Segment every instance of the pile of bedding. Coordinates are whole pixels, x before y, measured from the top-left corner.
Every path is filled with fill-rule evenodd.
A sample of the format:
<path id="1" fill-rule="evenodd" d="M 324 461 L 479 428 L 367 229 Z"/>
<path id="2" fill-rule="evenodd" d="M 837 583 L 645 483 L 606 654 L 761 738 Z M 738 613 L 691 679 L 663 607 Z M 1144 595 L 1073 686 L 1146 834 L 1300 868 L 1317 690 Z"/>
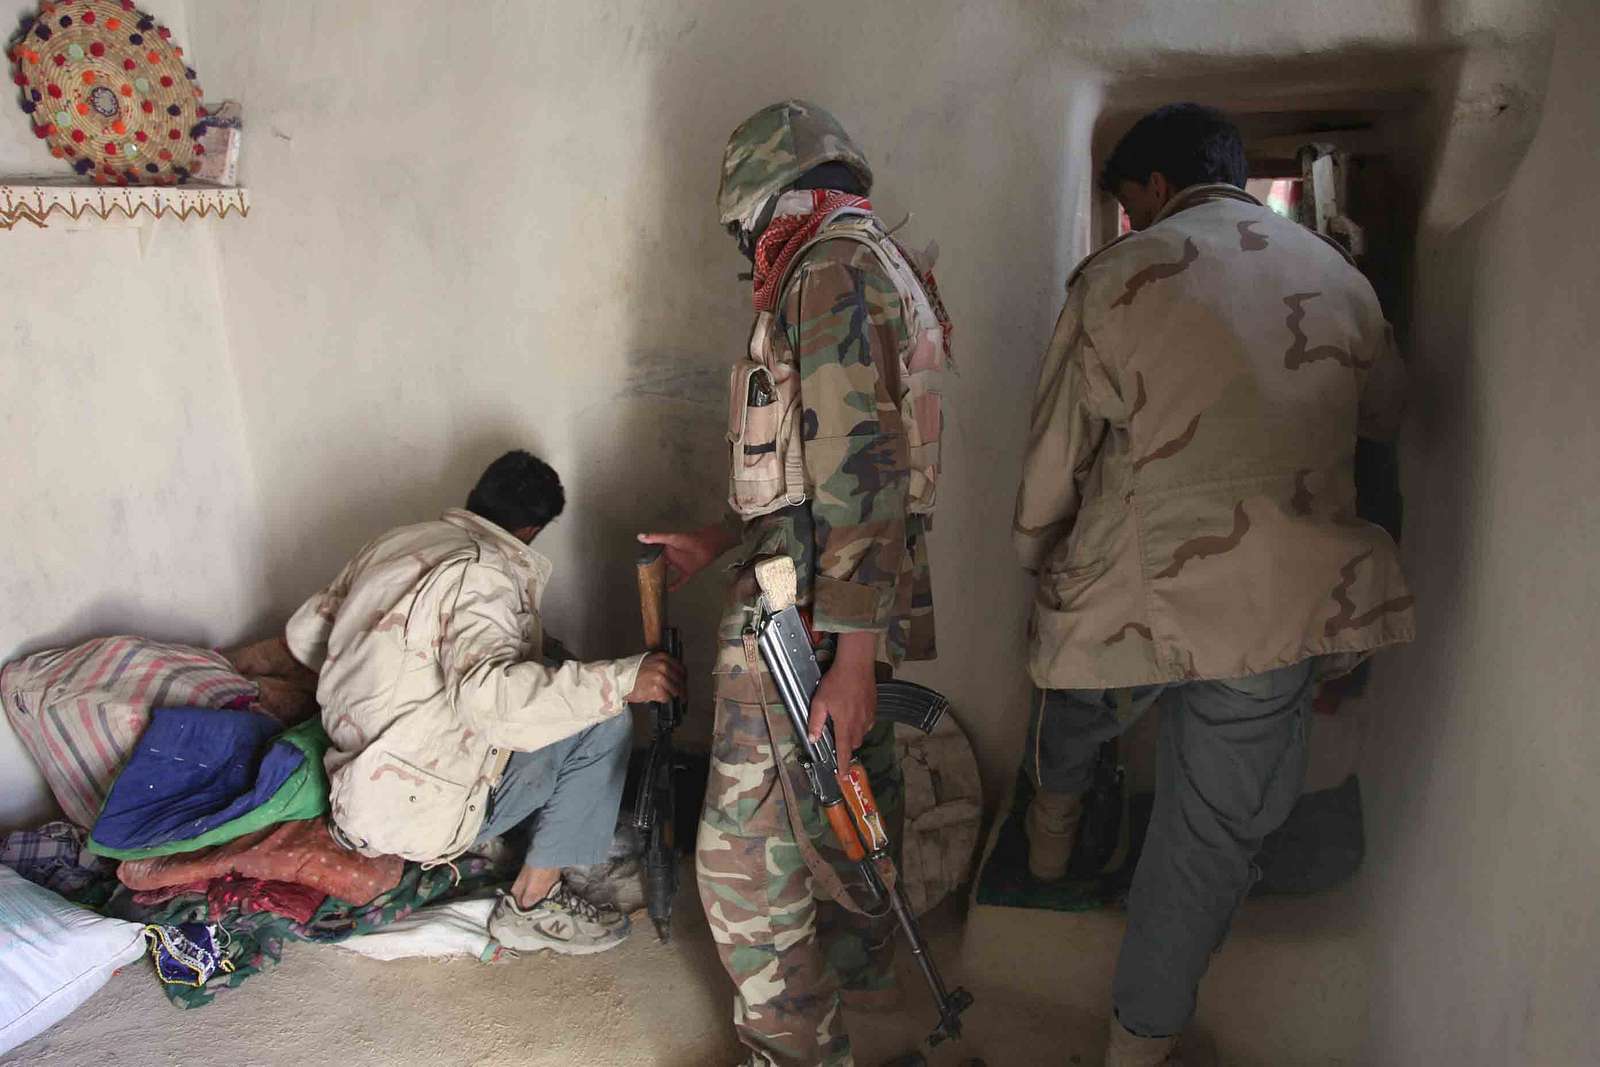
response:
<path id="1" fill-rule="evenodd" d="M 69 820 L 0 837 L 0 863 L 12 869 L 0 883 L 0 912 L 42 916 L 35 893 L 108 927 L 92 929 L 116 942 L 93 988 L 75 985 L 73 1007 L 127 960 L 126 931 L 149 953 L 169 1000 L 183 1008 L 205 1005 L 279 959 L 286 940 L 336 942 L 368 936 L 403 919 L 415 928 L 417 908 L 483 890 L 501 878 L 488 861 L 471 858 L 428 871 L 395 857 L 365 857 L 343 847 L 330 832 L 324 754 L 328 746 L 314 698 L 315 675 L 295 663 L 280 639 L 223 653 L 120 635 L 24 657 L 0 669 L 0 704 Z M 5 1028 L 12 1022 L 0 1011 L 0 1052 L 43 1028 Z M 57 1018 L 33 1004 L 24 1012 L 34 1019 Z M 65 938 L 74 924 L 56 922 L 48 929 Z M 47 990 L 55 1009 L 68 1001 Z M 494 958 L 495 946 L 486 944 L 481 958 Z"/>

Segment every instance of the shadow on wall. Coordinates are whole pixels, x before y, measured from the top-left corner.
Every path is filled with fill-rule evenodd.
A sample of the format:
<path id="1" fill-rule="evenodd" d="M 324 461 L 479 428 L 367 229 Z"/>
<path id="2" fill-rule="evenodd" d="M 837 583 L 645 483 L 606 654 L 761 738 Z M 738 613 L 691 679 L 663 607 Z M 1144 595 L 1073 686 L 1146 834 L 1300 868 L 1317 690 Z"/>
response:
<path id="1" fill-rule="evenodd" d="M 99 598 L 84 606 L 52 629 L 33 635 L 16 647 L 6 650 L 0 665 L 46 650 L 76 645 L 99 637 L 130 634 L 161 642 L 176 644 L 193 644 L 197 635 L 208 628 L 205 623 L 187 620 L 160 606 L 122 595 Z"/>
<path id="2" fill-rule="evenodd" d="M 464 444 L 434 458 L 432 468 L 419 456 L 416 469 L 431 474 L 402 482 L 406 490 L 393 492 L 393 478 L 363 477 L 361 458 L 349 457 L 330 468 L 344 473 L 345 484 L 331 486 L 306 508 L 282 507 L 281 511 L 292 518 L 291 550 L 266 561 L 264 587 L 258 603 L 269 605 L 241 631 L 256 638 L 279 633 L 300 600 L 334 579 L 338 569 L 368 542 L 394 527 L 433 519 L 449 508 L 461 507 L 487 464 L 508 450 L 525 449 L 540 454 L 540 435 L 528 431 L 510 409 L 502 417 L 469 433 Z M 336 561 L 304 589 L 304 560 L 336 557 Z"/>
<path id="3" fill-rule="evenodd" d="M 671 47 L 654 50 L 638 169 L 655 184 L 642 196 L 636 246 L 618 251 L 631 275 L 623 347 L 625 366 L 607 395 L 595 397 L 573 424 L 582 456 L 593 457 L 581 485 L 576 520 L 583 529 L 577 543 L 594 546 L 601 565 L 584 576 L 582 587 L 604 608 L 590 612 L 584 646 L 630 651 L 639 647 L 640 628 L 633 561 L 638 531 L 687 531 L 718 520 L 726 509 L 726 381 L 748 327 L 748 284 L 735 277 L 748 266 L 717 224 L 715 194 L 717 169 L 726 137 L 744 114 L 767 102 L 729 93 L 718 107 L 704 107 L 705 71 L 714 69 L 727 43 L 678 20 L 664 20 L 674 33 Z M 669 597 L 669 620 L 682 630 L 690 679 L 690 717 L 681 734 L 690 745 L 709 745 L 713 715 L 711 674 L 717 650 L 714 638 L 725 591 L 724 569 L 732 555 Z"/>
<path id="4" fill-rule="evenodd" d="M 1009 544 L 1009 518 L 1034 368 L 1056 314 L 1072 217 L 1066 188 L 1071 154 L 1061 144 L 1065 89 L 1007 101 L 1017 115 L 1040 115 L 998 133 L 992 111 L 1033 59 L 1020 59 L 1009 73 L 963 68 L 956 79 L 934 59 L 902 71 L 896 93 L 879 92 L 882 75 L 859 77 L 873 31 L 814 41 L 809 48 L 784 43 L 784 15 L 772 26 L 746 6 L 725 1 L 695 20 L 662 19 L 643 125 L 639 171 L 656 184 L 644 193 L 635 246 L 617 251 L 632 277 L 626 376 L 572 427 L 594 460 L 584 474 L 575 520 L 607 569 L 583 577 L 603 609 L 591 613 L 584 647 L 630 650 L 638 636 L 632 572 L 614 562 L 631 558 L 633 531 L 650 528 L 689 529 L 717 519 L 726 507 L 726 371 L 746 344 L 752 313 L 749 282 L 736 277 L 749 266 L 718 224 L 715 193 L 725 138 L 749 113 L 786 96 L 809 97 L 832 109 L 861 142 L 879 175 L 873 201 L 892 223 L 909 208 L 920 212 L 906 234 L 914 245 L 937 239 L 946 251 L 938 273 L 956 321 L 959 374 L 947 382 L 945 500 L 931 542 L 942 657 L 934 663 L 908 666 L 907 675 L 948 693 L 979 751 L 996 800 L 1020 749 L 1027 706 L 1027 682 L 1022 660 L 1025 598 Z M 726 588 L 724 561 L 674 597 L 673 616 L 683 628 L 692 688 L 687 742 L 709 739 L 715 634 Z M 954 210 L 1000 183 L 1027 212 L 987 204 L 958 216 Z M 987 617 L 961 608 L 983 602 L 1004 608 Z M 935 50 L 955 46 L 937 33 Z"/>
<path id="5" fill-rule="evenodd" d="M 1452 740 L 1461 730 L 1460 711 L 1473 706 L 1472 684 L 1445 651 L 1471 643 L 1478 619 L 1496 607 L 1485 601 L 1473 573 L 1489 548 L 1483 540 L 1489 526 L 1479 473 L 1486 470 L 1482 354 L 1477 349 L 1478 321 L 1466 312 L 1477 304 L 1481 226 L 1470 222 L 1452 237 L 1419 248 L 1417 270 L 1428 279 L 1414 308 L 1415 328 L 1408 363 L 1410 380 L 1408 420 L 1402 442 L 1402 464 L 1408 508 L 1402 561 L 1418 606 L 1418 643 L 1385 656 L 1363 705 L 1369 724 L 1361 771 L 1369 806 L 1367 875 L 1361 881 L 1367 920 L 1374 928 L 1371 1003 L 1378 1005 L 1412 1003 L 1415 991 L 1395 986 L 1416 974 L 1393 955 L 1395 938 L 1385 936 L 1385 919 L 1415 905 L 1413 897 L 1445 863 L 1436 844 L 1418 838 L 1416 828 L 1426 826 L 1438 802 L 1434 785 L 1439 761 L 1453 759 Z M 1384 1020 L 1368 1034 L 1367 1062 L 1379 1062 L 1398 1045 Z M 1485 1062 L 1515 1059 L 1510 1049 L 1485 1049 Z M 1455 898 L 1430 897 L 1422 908 L 1449 910 Z"/>

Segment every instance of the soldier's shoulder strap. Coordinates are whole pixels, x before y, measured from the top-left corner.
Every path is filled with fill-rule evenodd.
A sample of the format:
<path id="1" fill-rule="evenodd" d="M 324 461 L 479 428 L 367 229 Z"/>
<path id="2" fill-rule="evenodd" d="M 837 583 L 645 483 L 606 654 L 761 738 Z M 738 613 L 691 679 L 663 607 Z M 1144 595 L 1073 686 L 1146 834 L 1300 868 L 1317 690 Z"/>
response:
<path id="1" fill-rule="evenodd" d="M 781 307 L 788 287 L 809 252 L 828 241 L 848 240 L 871 249 L 883 261 L 884 254 L 879 243 L 884 237 L 880 237 L 870 216 L 848 216 L 837 222 L 824 227 L 795 253 L 779 283 L 775 306 Z"/>

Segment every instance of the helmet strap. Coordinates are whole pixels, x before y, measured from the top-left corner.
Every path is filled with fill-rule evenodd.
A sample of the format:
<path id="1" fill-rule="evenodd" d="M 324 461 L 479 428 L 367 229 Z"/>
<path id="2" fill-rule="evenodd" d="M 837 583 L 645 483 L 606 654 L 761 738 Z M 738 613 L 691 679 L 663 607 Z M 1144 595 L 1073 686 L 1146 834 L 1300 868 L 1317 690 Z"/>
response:
<path id="1" fill-rule="evenodd" d="M 734 238 L 741 252 L 753 265 L 756 246 L 761 235 L 770 224 L 784 190 L 780 190 L 768 197 L 752 225 L 748 229 L 738 222 L 728 223 L 728 231 Z"/>

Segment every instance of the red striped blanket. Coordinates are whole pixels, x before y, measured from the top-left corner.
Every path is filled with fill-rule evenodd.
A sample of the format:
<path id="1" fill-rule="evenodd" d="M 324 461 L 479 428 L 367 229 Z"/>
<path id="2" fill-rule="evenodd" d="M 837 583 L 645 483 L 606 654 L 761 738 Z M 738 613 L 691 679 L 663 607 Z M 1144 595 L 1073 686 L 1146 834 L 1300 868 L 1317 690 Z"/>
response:
<path id="1" fill-rule="evenodd" d="M 43 651 L 14 661 L 0 670 L 0 701 L 11 724 L 40 769 L 67 818 L 85 827 L 92 825 L 106 793 L 147 722 L 151 708 L 166 706 L 220 707 L 240 699 L 255 699 L 257 686 L 233 670 L 221 654 L 203 649 L 153 642 L 136 636 L 99 638 L 71 648 Z"/>

